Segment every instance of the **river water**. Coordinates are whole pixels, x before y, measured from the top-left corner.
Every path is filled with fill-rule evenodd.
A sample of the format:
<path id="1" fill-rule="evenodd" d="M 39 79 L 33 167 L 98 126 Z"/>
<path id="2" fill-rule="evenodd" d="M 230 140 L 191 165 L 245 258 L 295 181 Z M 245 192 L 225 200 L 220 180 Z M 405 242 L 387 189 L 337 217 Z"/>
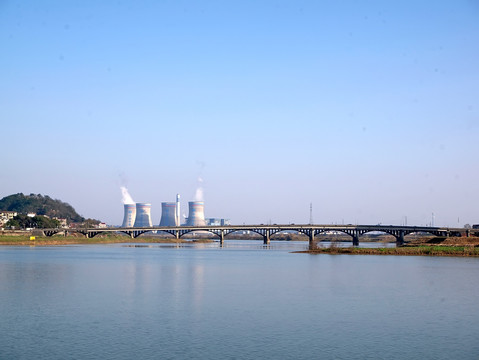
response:
<path id="1" fill-rule="evenodd" d="M 218 243 L 175 245 L 161 244 L 129 246 L 123 244 L 44 247 L 0 247 L 0 359 L 333 359 L 479 359 L 479 258 L 340 255 L 313 255 L 290 252 L 307 248 L 307 242 L 274 242 L 265 248 L 260 241 L 227 241 L 221 249 Z"/>

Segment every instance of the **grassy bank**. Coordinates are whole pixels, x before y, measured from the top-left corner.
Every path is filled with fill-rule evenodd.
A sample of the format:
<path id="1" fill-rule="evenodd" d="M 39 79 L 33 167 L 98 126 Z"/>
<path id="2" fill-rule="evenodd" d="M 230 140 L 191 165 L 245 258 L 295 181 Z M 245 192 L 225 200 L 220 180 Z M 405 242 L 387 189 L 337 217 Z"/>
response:
<path id="1" fill-rule="evenodd" d="M 157 237 L 151 237 L 143 236 L 133 239 L 127 236 L 116 235 L 98 236 L 91 238 L 87 238 L 83 236 L 71 236 L 63 237 L 65 236 L 40 237 L 36 236 L 34 240 L 30 240 L 30 235 L 17 235 L 13 236 L 9 235 L 2 235 L 0 238 L 0 245 L 33 246 L 49 246 L 62 245 L 85 244 L 101 244 L 124 243 L 180 243 L 191 242 L 192 240 L 182 239 L 178 240 L 172 237 L 167 237 L 163 238 Z M 209 239 L 203 239 L 194 241 L 198 242 L 209 242 L 214 241 Z"/>
<path id="2" fill-rule="evenodd" d="M 415 256 L 450 256 L 473 257 L 479 257 L 479 247 L 469 246 L 429 246 L 426 245 L 422 246 L 414 246 L 391 248 L 366 248 L 348 247 L 344 248 L 338 247 L 321 248 L 305 251 L 300 251 L 300 253 L 321 254 L 338 254 L 361 255 L 392 255 Z"/>

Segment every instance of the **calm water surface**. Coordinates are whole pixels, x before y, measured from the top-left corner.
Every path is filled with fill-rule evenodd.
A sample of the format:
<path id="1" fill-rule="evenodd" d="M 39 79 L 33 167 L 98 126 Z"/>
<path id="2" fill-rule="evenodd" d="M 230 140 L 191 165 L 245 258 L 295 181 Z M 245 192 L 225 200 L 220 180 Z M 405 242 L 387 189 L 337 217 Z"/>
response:
<path id="1" fill-rule="evenodd" d="M 158 245 L 131 247 L 120 245 L 93 245 L 50 247 L 0 247 L 0 359 L 273 359 L 475 359 L 479 358 L 479 259 L 444 257 L 408 257 L 292 254 L 292 250 L 306 249 L 308 244 L 300 242 L 272 242 L 272 246 L 264 247 L 261 242 L 227 241 L 222 249 L 218 244 Z"/>

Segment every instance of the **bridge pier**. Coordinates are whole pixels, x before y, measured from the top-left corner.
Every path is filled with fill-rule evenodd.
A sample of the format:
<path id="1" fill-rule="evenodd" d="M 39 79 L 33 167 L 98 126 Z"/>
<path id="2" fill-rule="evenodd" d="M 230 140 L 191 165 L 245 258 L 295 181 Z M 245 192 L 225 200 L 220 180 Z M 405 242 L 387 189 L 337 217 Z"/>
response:
<path id="1" fill-rule="evenodd" d="M 263 234 L 264 245 L 269 245 L 270 243 L 270 233 L 269 228 L 267 231 L 266 229 L 264 236 Z"/>
<path id="2" fill-rule="evenodd" d="M 358 233 L 355 233 L 353 236 L 353 246 L 359 246 L 359 237 Z"/>
<path id="3" fill-rule="evenodd" d="M 224 242 L 224 230 L 221 230 L 219 235 L 220 239 L 220 245 L 223 246 Z"/>
<path id="4" fill-rule="evenodd" d="M 309 235 L 309 250 L 314 250 L 316 247 L 314 234 L 314 230 L 311 230 L 311 233 Z"/>
<path id="5" fill-rule="evenodd" d="M 396 237 L 396 246 L 403 246 L 404 244 L 404 231 L 399 231 L 399 235 L 397 236 Z"/>

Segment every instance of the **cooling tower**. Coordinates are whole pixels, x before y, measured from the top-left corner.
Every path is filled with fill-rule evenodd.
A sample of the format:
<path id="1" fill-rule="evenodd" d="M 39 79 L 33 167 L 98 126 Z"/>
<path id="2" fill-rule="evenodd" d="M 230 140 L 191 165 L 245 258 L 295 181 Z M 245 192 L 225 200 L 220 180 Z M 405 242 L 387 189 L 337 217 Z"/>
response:
<path id="1" fill-rule="evenodd" d="M 176 217 L 177 204 L 174 202 L 162 202 L 162 213 L 160 222 L 159 226 L 177 226 Z"/>
<path id="2" fill-rule="evenodd" d="M 204 202 L 202 201 L 192 201 L 194 202 L 189 202 L 189 214 L 186 225 L 189 226 L 203 226 L 207 223 L 205 222 L 204 207 Z"/>
<path id="3" fill-rule="evenodd" d="M 152 226 L 151 217 L 151 204 L 147 203 L 136 203 L 136 218 L 134 223 L 134 227 L 150 227 Z"/>
<path id="4" fill-rule="evenodd" d="M 136 216 L 136 205 L 134 204 L 124 204 L 124 218 L 123 220 L 122 227 L 133 227 L 135 222 Z"/>

